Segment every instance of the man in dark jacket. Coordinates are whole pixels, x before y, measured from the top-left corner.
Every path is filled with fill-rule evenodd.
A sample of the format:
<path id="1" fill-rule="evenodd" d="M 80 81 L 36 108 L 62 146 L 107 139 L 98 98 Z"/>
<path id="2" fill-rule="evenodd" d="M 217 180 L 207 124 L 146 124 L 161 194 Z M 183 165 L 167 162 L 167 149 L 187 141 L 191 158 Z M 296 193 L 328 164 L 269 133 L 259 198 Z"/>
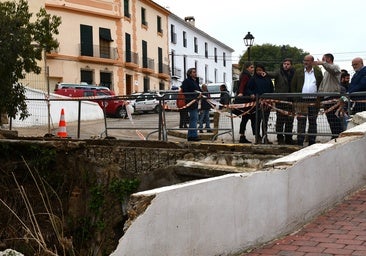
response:
<path id="1" fill-rule="evenodd" d="M 304 139 L 305 139 L 306 121 L 308 118 L 309 124 L 308 130 L 309 136 L 309 145 L 315 144 L 317 129 L 317 122 L 316 122 L 319 109 L 319 106 L 316 105 L 316 97 L 308 96 L 298 100 L 298 109 L 294 108 L 298 115 L 297 120 L 298 121 L 297 128 L 297 141 L 298 145 L 303 146 Z M 306 55 L 303 61 L 304 69 L 300 69 L 296 70 L 293 78 L 291 84 L 291 91 L 295 93 L 312 94 L 317 93 L 318 89 L 323 77 L 321 70 L 317 67 L 313 69 L 314 61 L 314 57 L 311 55 Z"/>
<path id="2" fill-rule="evenodd" d="M 181 88 L 185 96 L 186 103 L 189 114 L 189 129 L 187 135 L 187 140 L 190 141 L 201 141 L 198 137 L 197 127 L 198 117 L 198 100 L 200 97 L 200 93 L 197 91 L 201 91 L 197 77 L 196 70 L 195 68 L 190 68 L 187 72 L 187 77 L 183 82 Z"/>
<path id="3" fill-rule="evenodd" d="M 287 58 L 282 62 L 280 69 L 276 72 L 268 72 L 269 76 L 274 79 L 275 88 L 274 91 L 276 93 L 291 93 L 291 81 L 294 75 L 295 70 L 292 66 L 292 60 Z M 292 137 L 292 133 L 294 117 L 281 111 L 276 111 L 276 131 L 278 144 L 294 144 Z M 292 105 L 284 103 L 276 103 L 276 108 L 287 112 L 292 114 Z M 287 100 L 287 98 L 281 98 L 281 100 Z"/>
<path id="4" fill-rule="evenodd" d="M 239 78 L 239 86 L 237 94 L 234 103 L 240 104 L 241 103 L 249 102 L 252 100 L 248 99 L 246 99 L 242 96 L 249 96 L 246 94 L 247 90 L 247 84 L 250 79 L 251 78 L 254 71 L 254 66 L 253 62 L 244 62 L 242 71 Z M 239 143 L 250 143 L 252 142 L 248 140 L 245 135 L 246 127 L 249 120 L 251 121 L 252 132 L 254 136 L 255 134 L 255 113 L 248 113 L 248 114 L 241 116 L 241 119 L 239 131 L 240 136 Z M 240 110 L 234 110 L 235 114 L 239 115 L 243 112 L 247 111 L 247 109 L 242 109 Z"/>
<path id="5" fill-rule="evenodd" d="M 355 72 L 356 73 L 352 76 L 351 83 L 349 84 L 348 91 L 349 93 L 358 92 L 365 92 L 366 94 L 366 67 L 363 63 L 363 59 L 359 57 L 352 59 L 352 66 Z M 365 111 L 366 109 L 366 104 L 364 103 L 356 103 L 354 108 L 352 112 L 353 114 L 361 111 Z M 364 100 L 366 96 L 361 96 L 363 97 L 352 97 L 351 99 L 356 101 L 359 100 Z"/>

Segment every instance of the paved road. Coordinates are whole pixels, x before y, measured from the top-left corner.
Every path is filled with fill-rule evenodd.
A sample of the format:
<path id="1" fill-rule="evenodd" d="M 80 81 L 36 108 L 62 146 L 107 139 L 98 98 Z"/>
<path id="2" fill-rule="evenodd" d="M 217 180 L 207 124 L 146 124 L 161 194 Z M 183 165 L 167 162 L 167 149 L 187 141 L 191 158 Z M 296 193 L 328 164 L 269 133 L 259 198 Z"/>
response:
<path id="1" fill-rule="evenodd" d="M 132 119 L 107 118 L 107 130 L 106 128 L 104 119 L 89 121 L 81 121 L 80 126 L 80 139 L 101 138 L 105 138 L 106 134 L 111 137 L 116 137 L 117 139 L 138 140 L 146 138 L 153 140 L 157 140 L 159 135 L 158 133 L 159 121 L 158 114 L 152 113 L 146 114 L 137 114 L 132 115 Z M 18 131 L 19 136 L 43 137 L 44 135 L 48 133 L 48 127 L 47 126 L 38 126 L 22 128 L 17 127 L 13 129 Z M 166 112 L 166 119 L 167 127 L 171 129 L 178 129 L 179 125 L 179 112 Z M 67 136 L 75 139 L 78 138 L 78 122 L 66 122 Z M 179 135 L 184 135 L 179 137 L 168 135 L 168 141 L 185 141 L 186 130 L 181 130 Z M 58 130 L 58 125 L 53 125 L 51 128 L 51 134 L 56 135 Z M 228 141 L 233 139 L 228 135 L 223 136 L 223 138 Z M 206 132 L 200 135 L 208 135 Z"/>

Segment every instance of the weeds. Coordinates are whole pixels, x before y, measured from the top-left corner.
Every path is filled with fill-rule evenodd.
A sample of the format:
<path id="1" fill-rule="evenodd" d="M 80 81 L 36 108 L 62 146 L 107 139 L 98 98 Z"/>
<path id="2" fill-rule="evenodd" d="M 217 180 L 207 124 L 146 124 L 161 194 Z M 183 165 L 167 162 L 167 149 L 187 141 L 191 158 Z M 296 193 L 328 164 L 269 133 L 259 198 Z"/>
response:
<path id="1" fill-rule="evenodd" d="M 16 217 L 25 233 L 22 239 L 28 243 L 32 240 L 38 248 L 38 253 L 42 255 L 48 255 L 52 256 L 65 255 L 69 252 L 73 255 L 75 255 L 71 238 L 64 237 L 63 227 L 64 219 L 61 200 L 57 194 L 47 182 L 43 179 L 42 179 L 37 171 L 33 172 L 24 159 L 22 158 L 35 185 L 37 191 L 40 196 L 43 208 L 44 206 L 45 213 L 40 214 L 36 214 L 25 189 L 18 181 L 13 172 L 12 175 L 26 209 L 27 216 L 29 217 L 29 223 L 28 224 L 20 218 L 18 214 L 4 201 L 0 198 L 0 202 Z M 57 246 L 50 246 L 47 242 L 42 232 L 39 222 L 41 216 L 46 216 L 51 226 L 58 243 Z M 48 188 L 55 195 L 61 210 L 61 217 L 55 216 L 48 192 L 46 188 Z M 57 248 L 61 248 L 62 252 L 58 252 Z"/>

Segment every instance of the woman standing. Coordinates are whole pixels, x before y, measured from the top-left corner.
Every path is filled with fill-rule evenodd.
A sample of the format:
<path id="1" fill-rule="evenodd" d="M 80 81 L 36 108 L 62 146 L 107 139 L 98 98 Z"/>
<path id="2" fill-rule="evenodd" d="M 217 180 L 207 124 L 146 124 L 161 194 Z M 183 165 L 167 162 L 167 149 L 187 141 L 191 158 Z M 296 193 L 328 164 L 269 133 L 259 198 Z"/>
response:
<path id="1" fill-rule="evenodd" d="M 248 82 L 248 93 L 251 97 L 253 99 L 265 93 L 274 93 L 274 87 L 272 81 L 267 74 L 264 65 L 260 64 L 256 64 L 254 75 L 253 75 Z M 258 120 L 256 120 L 256 135 L 261 137 L 265 136 L 265 143 L 270 144 L 266 135 L 267 135 L 268 121 L 270 113 L 270 109 L 265 106 L 261 106 L 262 111 L 258 112 Z M 260 130 L 259 128 L 261 124 L 262 130 L 262 135 L 260 135 Z"/>

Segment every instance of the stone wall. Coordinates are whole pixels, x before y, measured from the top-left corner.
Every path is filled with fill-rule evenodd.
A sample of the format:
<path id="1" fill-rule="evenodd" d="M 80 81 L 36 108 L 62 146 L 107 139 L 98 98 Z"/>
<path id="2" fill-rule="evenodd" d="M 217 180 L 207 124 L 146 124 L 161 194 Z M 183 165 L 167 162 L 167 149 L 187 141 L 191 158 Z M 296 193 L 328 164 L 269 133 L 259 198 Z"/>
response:
<path id="1" fill-rule="evenodd" d="M 84 141 L 44 138 L 39 140 L 23 138 L 20 140 L 0 140 L 1 176 L 2 184 L 0 189 L 1 200 L 31 227 L 31 214 L 24 210 L 26 208 L 19 190 L 21 185 L 29 201 L 28 207 L 33 208 L 35 219 L 42 227 L 46 242 L 52 250 L 54 244 L 61 249 L 57 235 L 62 237 L 70 256 L 72 249 L 81 255 L 103 255 L 111 253 L 116 247 L 119 239 L 124 233 L 123 228 L 127 219 L 127 205 L 130 193 L 171 185 L 193 180 L 219 176 L 227 173 L 252 171 L 270 161 L 297 149 L 280 146 L 268 145 L 252 147 L 248 145 L 181 143 L 171 143 L 152 141 L 88 140 Z M 35 252 L 30 247 L 37 248 L 31 242 L 28 247 L 24 240 L 13 240 L 27 236 L 21 224 L 3 203 L 0 212 L 0 226 L 6 227 L 0 235 L 0 249 L 13 248 L 27 255 Z M 43 216 L 51 210 L 54 217 L 60 225 L 49 225 L 51 220 Z M 15 178 L 19 185 L 15 184 Z M 34 229 L 31 233 L 37 233 Z M 44 200 L 46 194 L 48 199 Z"/>

